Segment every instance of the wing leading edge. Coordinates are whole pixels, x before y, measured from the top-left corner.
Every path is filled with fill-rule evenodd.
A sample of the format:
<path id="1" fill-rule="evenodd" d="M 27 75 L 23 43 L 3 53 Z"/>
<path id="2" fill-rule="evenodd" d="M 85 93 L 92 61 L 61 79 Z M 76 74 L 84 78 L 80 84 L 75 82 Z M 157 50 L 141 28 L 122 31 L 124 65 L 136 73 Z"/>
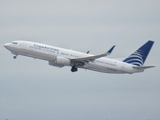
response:
<path id="1" fill-rule="evenodd" d="M 77 58 L 69 59 L 73 62 L 78 62 L 89 61 L 93 61 L 98 58 L 104 57 L 110 55 L 115 47 L 115 45 L 105 53 L 97 55 L 90 56 L 86 57 Z"/>

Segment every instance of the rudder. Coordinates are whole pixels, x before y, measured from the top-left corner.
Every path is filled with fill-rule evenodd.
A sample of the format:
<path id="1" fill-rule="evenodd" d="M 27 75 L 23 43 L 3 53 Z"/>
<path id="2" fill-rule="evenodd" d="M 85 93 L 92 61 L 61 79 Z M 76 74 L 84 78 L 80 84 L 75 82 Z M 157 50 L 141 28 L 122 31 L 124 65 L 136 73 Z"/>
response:
<path id="1" fill-rule="evenodd" d="M 147 57 L 154 43 L 155 42 L 150 40 L 147 42 L 137 50 L 124 60 L 122 61 L 133 65 L 139 66 L 143 66 L 143 64 L 144 64 Z"/>

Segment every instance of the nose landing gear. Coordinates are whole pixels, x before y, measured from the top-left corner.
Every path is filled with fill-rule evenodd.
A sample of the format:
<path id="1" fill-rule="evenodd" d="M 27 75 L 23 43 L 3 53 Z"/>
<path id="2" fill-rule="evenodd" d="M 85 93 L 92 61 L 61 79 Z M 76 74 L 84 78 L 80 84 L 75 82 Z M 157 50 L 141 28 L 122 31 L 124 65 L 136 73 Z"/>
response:
<path id="1" fill-rule="evenodd" d="M 18 56 L 13 56 L 14 59 L 18 58 L 16 57 Z"/>

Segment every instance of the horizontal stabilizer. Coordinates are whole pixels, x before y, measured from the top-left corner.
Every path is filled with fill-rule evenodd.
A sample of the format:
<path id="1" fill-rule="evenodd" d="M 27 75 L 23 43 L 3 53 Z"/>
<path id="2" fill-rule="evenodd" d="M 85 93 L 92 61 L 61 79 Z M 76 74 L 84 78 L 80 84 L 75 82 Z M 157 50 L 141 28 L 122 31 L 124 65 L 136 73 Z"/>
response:
<path id="1" fill-rule="evenodd" d="M 142 70 L 155 67 L 156 66 L 133 66 L 133 68 L 140 70 Z"/>

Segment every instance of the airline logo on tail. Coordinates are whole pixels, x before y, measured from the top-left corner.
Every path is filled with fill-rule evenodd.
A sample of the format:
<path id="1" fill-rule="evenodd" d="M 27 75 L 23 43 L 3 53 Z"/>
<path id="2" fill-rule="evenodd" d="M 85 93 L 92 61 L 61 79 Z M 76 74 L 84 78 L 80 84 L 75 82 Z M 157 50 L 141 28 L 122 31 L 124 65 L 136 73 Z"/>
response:
<path id="1" fill-rule="evenodd" d="M 124 62 L 134 65 L 139 66 L 143 66 L 144 63 L 152 47 L 154 43 L 153 41 L 149 41 L 146 43 L 141 47 L 133 53 L 127 58 L 122 62 Z"/>

